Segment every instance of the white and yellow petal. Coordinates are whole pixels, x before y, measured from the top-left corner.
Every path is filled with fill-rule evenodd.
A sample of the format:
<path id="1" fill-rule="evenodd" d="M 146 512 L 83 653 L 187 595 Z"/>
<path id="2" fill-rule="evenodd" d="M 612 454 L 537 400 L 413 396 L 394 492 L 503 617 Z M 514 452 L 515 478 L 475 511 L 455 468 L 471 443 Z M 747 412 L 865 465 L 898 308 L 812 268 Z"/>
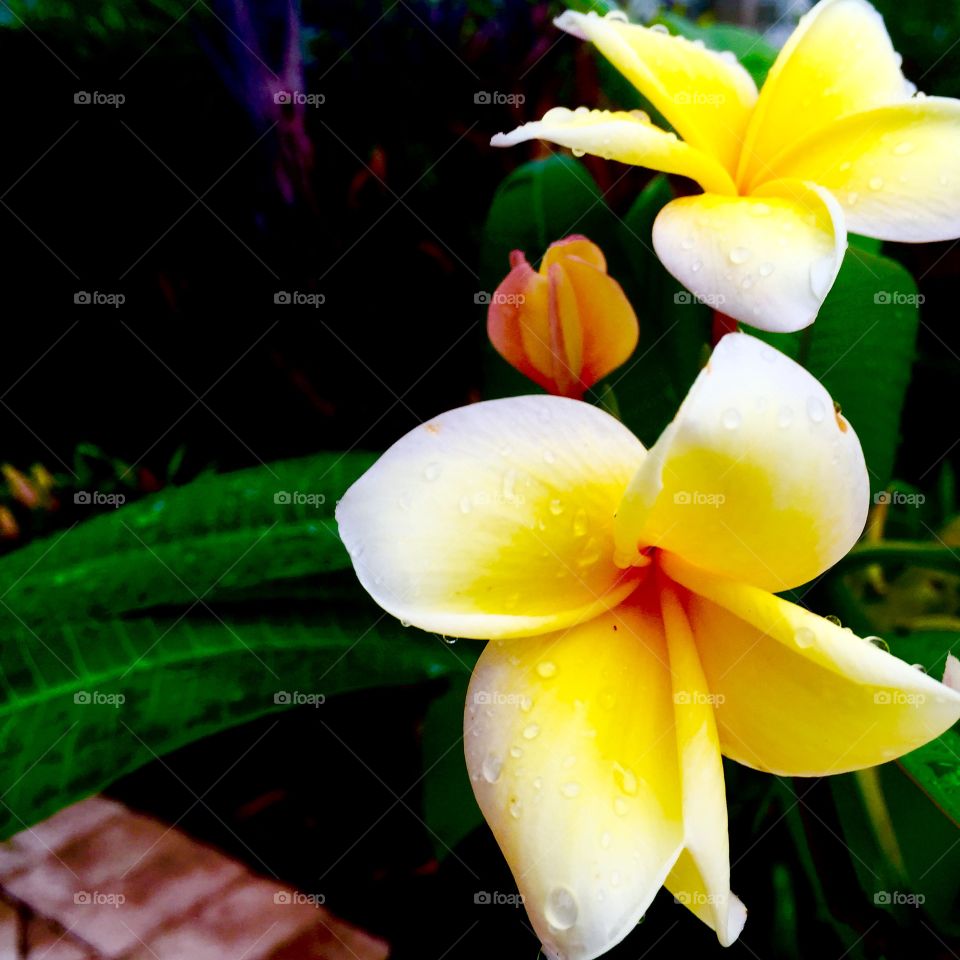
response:
<path id="1" fill-rule="evenodd" d="M 665 883 L 675 898 L 716 931 L 720 944 L 727 947 L 737 939 L 746 919 L 746 911 L 741 901 L 731 893 L 726 798 L 720 746 L 714 714 L 715 699 L 709 688 L 701 665 L 692 632 L 675 587 L 665 585 L 661 591 L 661 608 L 670 661 L 679 762 L 684 830 L 684 849 Z"/>
<path id="2" fill-rule="evenodd" d="M 846 246 L 846 229 L 841 207 L 831 193 L 815 184 L 794 180 L 784 180 L 764 185 L 751 197 L 720 196 L 712 193 L 675 199 L 662 208 L 653 226 L 653 245 L 665 268 L 704 303 L 733 318 L 757 328 L 777 332 L 797 331 L 813 322 L 840 269 Z"/>
<path id="3" fill-rule="evenodd" d="M 900 68 L 901 58 L 894 50 L 880 14 L 865 0 L 822 0 L 804 17 L 779 54 L 763 86 L 746 133 L 737 180 L 746 193 L 749 187 L 773 176 L 776 157 L 804 137 L 849 114 L 909 99 L 915 88 L 905 80 Z"/>
<path id="4" fill-rule="evenodd" d="M 820 776 L 865 768 L 901 756 L 938 736 L 960 719 L 960 693 L 833 623 L 787 601 L 759 589 L 704 573 L 674 557 L 663 557 L 664 572 L 690 590 L 687 608 L 709 689 L 718 699 L 716 714 L 723 754 L 754 768 L 783 775 Z"/>
<path id="5" fill-rule="evenodd" d="M 843 208 L 849 230 L 885 240 L 905 242 L 926 242 L 960 237 L 960 172 L 955 159 L 960 155 L 960 100 L 930 97 L 878 108 L 846 117 L 800 143 L 774 165 L 777 175 L 812 180 L 831 191 Z"/>
<path id="6" fill-rule="evenodd" d="M 615 532 L 619 563 L 644 562 L 646 549 L 654 546 L 678 555 L 708 571 L 778 592 L 812 580 L 846 554 L 862 532 L 868 510 L 869 484 L 862 449 L 853 428 L 835 410 L 830 396 L 816 378 L 777 350 L 746 334 L 729 334 L 719 342 L 707 366 L 699 375 L 677 415 L 652 448 L 618 510 Z"/>
<path id="7" fill-rule="evenodd" d="M 576 151 L 692 178 L 704 188 L 722 194 L 732 194 L 736 192 L 730 174 L 711 156 L 678 139 L 676 134 L 662 130 L 651 123 L 649 117 L 641 112 L 590 110 L 584 107 L 573 110 L 562 107 L 549 109 L 541 120 L 529 122 L 508 133 L 499 133 L 491 139 L 492 146 L 505 147 L 536 139 L 544 140 Z"/>
<path id="8" fill-rule="evenodd" d="M 664 30 L 627 23 L 621 19 L 567 11 L 554 21 L 558 27 L 582 39 L 588 39 L 653 105 L 691 146 L 712 157 L 731 174 L 735 172 L 740 149 L 757 95 L 754 81 L 732 54 L 712 51 L 700 43 L 671 35 Z"/>
<path id="9" fill-rule="evenodd" d="M 616 609 L 562 633 L 489 643 L 482 654 L 469 687 L 465 727 L 465 754 L 476 797 L 513 873 L 528 914 L 549 959 L 586 960 L 600 956 L 626 936 L 639 921 L 674 864 L 682 844 L 682 822 L 669 661 L 657 605 L 641 607 L 633 598 Z"/>
<path id="10" fill-rule="evenodd" d="M 634 589 L 636 578 L 625 574 L 612 563 L 612 520 L 621 495 L 646 454 L 642 445 L 621 423 L 595 407 L 565 398 L 545 396 L 488 401 L 447 412 L 420 426 L 398 441 L 349 489 L 337 509 L 338 527 L 362 585 L 384 609 L 408 623 L 442 634 L 480 638 L 534 634 L 582 621 L 620 602 Z"/>

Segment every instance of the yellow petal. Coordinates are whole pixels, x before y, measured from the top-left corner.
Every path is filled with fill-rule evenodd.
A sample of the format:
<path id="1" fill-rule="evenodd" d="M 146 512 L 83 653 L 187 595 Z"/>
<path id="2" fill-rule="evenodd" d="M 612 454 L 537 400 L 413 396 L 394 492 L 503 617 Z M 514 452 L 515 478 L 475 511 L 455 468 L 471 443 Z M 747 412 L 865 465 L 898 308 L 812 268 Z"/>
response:
<path id="1" fill-rule="evenodd" d="M 531 921 L 548 957 L 581 960 L 598 957 L 628 934 L 643 915 L 680 852 L 682 832 L 676 749 L 668 658 L 656 605 L 634 603 L 634 597 L 619 607 L 571 630 L 539 637 L 488 643 L 478 663 L 469 688 L 465 727 L 465 754 L 476 797 L 513 873 Z"/>
<path id="2" fill-rule="evenodd" d="M 710 691 L 721 698 L 716 713 L 723 754 L 752 767 L 782 775 L 819 776 L 865 768 L 900 756 L 940 735 L 960 718 L 960 694 L 872 644 L 794 604 L 759 589 L 705 574 L 674 557 L 662 558 L 666 574 L 689 589 L 688 612 Z"/>
<path id="3" fill-rule="evenodd" d="M 805 15 L 779 54 L 766 79 L 747 131 L 740 162 L 738 182 L 744 188 L 771 177 L 776 156 L 804 137 L 846 115 L 907 99 L 915 88 L 905 80 L 900 69 L 901 59 L 893 48 L 880 14 L 865 0 L 823 0 Z"/>
<path id="4" fill-rule="evenodd" d="M 628 564 L 644 547 L 655 546 L 679 555 L 701 568 L 777 592 L 812 580 L 848 552 L 864 527 L 870 490 L 862 451 L 854 430 L 834 410 L 832 400 L 820 382 L 777 350 L 746 334 L 729 334 L 719 342 L 706 368 L 699 375 L 676 416 L 649 453 L 618 510 L 616 528 L 618 560 Z"/>
<path id="5" fill-rule="evenodd" d="M 727 315 L 755 327 L 776 332 L 792 332 L 813 322 L 839 271 L 846 246 L 846 232 L 841 208 L 829 192 L 811 183 L 791 180 L 766 184 L 750 197 L 731 197 L 706 194 L 673 200 L 660 211 L 654 224 L 653 241 L 656 252 L 667 269 L 703 302 Z"/>
<path id="6" fill-rule="evenodd" d="M 746 918 L 744 905 L 730 892 L 729 850 L 724 779 L 719 741 L 714 714 L 715 699 L 707 685 L 687 618 L 673 587 L 661 590 L 662 615 L 669 653 L 680 769 L 684 834 L 684 850 L 667 879 L 666 885 L 675 898 L 716 931 L 722 946 L 729 946 L 738 937 Z"/>
<path id="7" fill-rule="evenodd" d="M 336 511 L 341 535 L 362 585 L 382 607 L 395 616 L 424 629 L 450 635 L 482 638 L 536 633 L 581 621 L 619 602 L 634 589 L 634 578 L 624 577 L 611 561 L 613 513 L 626 485 L 646 453 L 638 440 L 618 421 L 593 406 L 564 398 L 544 396 L 495 400 L 449 411 L 418 427 L 394 444 L 347 492 Z"/>
<path id="8" fill-rule="evenodd" d="M 735 194 L 735 188 L 729 173 L 713 158 L 678 139 L 676 135 L 654 126 L 646 115 L 638 111 L 630 112 L 563 108 L 555 107 L 548 111 L 540 121 L 529 122 L 508 133 L 499 133 L 490 140 L 493 146 L 504 147 L 535 139 L 545 140 L 576 151 L 692 178 L 704 188 L 720 194 Z"/>
<path id="9" fill-rule="evenodd" d="M 728 171 L 735 172 L 740 149 L 757 95 L 754 81 L 732 54 L 713 51 L 696 42 L 656 29 L 627 23 L 619 19 L 567 11 L 554 21 L 557 26 L 582 39 L 590 39 L 602 54 L 648 99 L 690 145 L 713 157 Z"/>
<path id="10" fill-rule="evenodd" d="M 925 242 L 960 237 L 960 175 L 956 168 L 956 159 L 960 154 L 960 100 L 945 98 L 926 98 L 867 111 L 840 120 L 810 138 L 805 139 L 775 164 L 777 175 L 811 180 L 829 189 L 842 204 L 849 230 L 886 240 L 909 242 Z"/>

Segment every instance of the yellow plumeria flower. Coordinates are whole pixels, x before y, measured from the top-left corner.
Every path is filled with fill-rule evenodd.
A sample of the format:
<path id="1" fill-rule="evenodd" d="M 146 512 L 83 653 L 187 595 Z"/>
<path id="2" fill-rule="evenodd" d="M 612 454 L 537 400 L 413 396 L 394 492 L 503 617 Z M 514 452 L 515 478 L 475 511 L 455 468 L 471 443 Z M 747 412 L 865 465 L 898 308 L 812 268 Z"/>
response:
<path id="1" fill-rule="evenodd" d="M 347 493 L 336 511 L 341 534 L 362 584 L 386 611 L 428 631 L 489 640 L 470 683 L 465 721 L 465 754 L 479 805 L 506 856 L 547 956 L 572 960 L 594 959 L 630 933 L 663 883 L 729 945 L 744 926 L 745 908 L 731 893 L 722 754 L 754 768 L 784 775 L 817 776 L 859 769 L 894 758 L 939 735 L 960 717 L 960 694 L 877 647 L 773 593 L 811 581 L 845 554 L 865 526 L 869 488 L 860 442 L 821 384 L 792 360 L 745 333 L 723 337 L 672 422 L 649 452 L 621 423 L 594 406 L 559 396 L 520 397 L 479 403 L 441 415 L 400 439 Z"/>
<path id="2" fill-rule="evenodd" d="M 664 266 L 683 284 L 707 302 L 722 302 L 724 313 L 756 327 L 785 333 L 811 324 L 839 272 L 848 230 L 885 240 L 923 242 L 960 237 L 960 177 L 954 160 L 960 152 L 960 100 L 919 96 L 903 74 L 880 15 L 866 0 L 823 0 L 803 18 L 777 58 L 759 95 L 752 79 L 731 54 L 716 52 L 658 29 L 629 24 L 621 17 L 566 12 L 555 21 L 558 27 L 592 43 L 654 105 L 682 137 L 655 127 L 644 113 L 552 108 L 542 119 L 492 139 L 499 147 L 539 138 L 582 152 L 693 178 L 705 193 L 673 200 L 660 213 L 653 228 L 653 245 Z"/>

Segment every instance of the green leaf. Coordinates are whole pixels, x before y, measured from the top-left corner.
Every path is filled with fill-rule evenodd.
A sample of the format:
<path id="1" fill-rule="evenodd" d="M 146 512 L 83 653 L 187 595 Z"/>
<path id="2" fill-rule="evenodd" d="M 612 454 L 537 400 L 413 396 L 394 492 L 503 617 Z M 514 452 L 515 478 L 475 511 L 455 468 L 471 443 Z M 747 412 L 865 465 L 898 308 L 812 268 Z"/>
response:
<path id="1" fill-rule="evenodd" d="M 0 623 L 10 619 L 38 628 L 39 623 L 116 616 L 153 607 L 191 604 L 201 598 L 206 602 L 237 595 L 248 589 L 349 569 L 349 559 L 337 536 L 333 510 L 348 486 L 374 462 L 373 453 L 329 453 L 228 474 L 207 476 L 183 487 L 168 489 L 123 508 L 106 512 L 74 527 L 0 558 L 0 583 L 7 585 L 0 608 Z"/>
<path id="2" fill-rule="evenodd" d="M 919 317 L 916 302 L 917 285 L 906 269 L 893 260 L 851 247 L 847 252 L 839 276 L 812 326 L 791 335 L 750 331 L 799 361 L 815 376 L 822 381 L 856 431 L 863 447 L 873 493 L 886 488 L 892 476 L 899 437 L 901 412 L 914 361 Z"/>
<path id="3" fill-rule="evenodd" d="M 227 619 L 195 615 L 89 621 L 45 629 L 42 637 L 23 626 L 8 627 L 0 657 L 0 763 L 7 772 L 0 814 L 0 836 L 7 837 L 76 800 L 97 791 L 138 766 L 194 740 L 294 705 L 295 694 L 316 698 L 368 687 L 402 685 L 470 671 L 437 637 L 404 628 L 370 603 L 328 609 L 304 608 L 229 614 Z"/>

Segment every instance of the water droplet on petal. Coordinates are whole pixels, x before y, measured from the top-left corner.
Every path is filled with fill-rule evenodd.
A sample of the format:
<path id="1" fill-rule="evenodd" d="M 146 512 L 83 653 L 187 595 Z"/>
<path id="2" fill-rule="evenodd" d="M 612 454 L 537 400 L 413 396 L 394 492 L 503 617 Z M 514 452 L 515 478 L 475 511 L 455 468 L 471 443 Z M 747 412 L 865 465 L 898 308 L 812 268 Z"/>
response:
<path id="1" fill-rule="evenodd" d="M 766 277 L 771 275 L 775 269 L 775 265 L 768 261 L 763 263 L 759 266 L 758 271 L 761 277 Z"/>
<path id="2" fill-rule="evenodd" d="M 927 673 L 927 670 L 924 664 L 917 663 L 912 664 L 913 668 L 923 673 Z"/>
<path id="3" fill-rule="evenodd" d="M 578 508 L 575 514 L 573 522 L 573 533 L 575 537 L 580 537 L 585 536 L 588 530 L 588 517 L 585 508 Z"/>
<path id="4" fill-rule="evenodd" d="M 740 426 L 742 419 L 740 412 L 734 408 L 729 408 L 723 412 L 721 420 L 724 427 L 729 430 L 735 430 Z"/>
<path id="5" fill-rule="evenodd" d="M 581 788 L 579 783 L 575 781 L 570 781 L 563 784 L 561 788 L 561 792 L 564 797 L 573 798 L 579 795 Z"/>
<path id="6" fill-rule="evenodd" d="M 489 783 L 496 783 L 500 776 L 503 764 L 502 759 L 490 752 L 483 760 L 481 771 L 484 779 Z"/>
<path id="7" fill-rule="evenodd" d="M 558 499 L 554 499 L 550 501 L 549 508 L 550 513 L 554 516 L 558 516 L 563 513 L 564 508 L 562 502 Z"/>
<path id="8" fill-rule="evenodd" d="M 882 177 L 875 176 L 870 179 L 868 184 L 871 190 L 877 191 L 883 188 L 884 182 Z"/>
<path id="9" fill-rule="evenodd" d="M 555 930 L 567 930 L 575 924 L 578 914 L 578 904 L 573 894 L 567 887 L 555 887 L 550 892 L 547 897 L 544 909 L 545 916 L 548 922 Z"/>
<path id="10" fill-rule="evenodd" d="M 629 795 L 636 795 L 638 788 L 638 780 L 635 773 L 627 767 L 624 767 L 618 763 L 614 763 L 614 769 L 619 785 L 623 792 Z"/>
<path id="11" fill-rule="evenodd" d="M 434 462 L 429 464 L 428 464 L 424 470 L 424 475 L 425 479 L 432 482 L 437 480 L 440 476 L 442 472 L 442 466 L 438 463 Z"/>
<path id="12" fill-rule="evenodd" d="M 852 191 L 847 194 L 846 201 L 849 206 L 855 206 L 859 199 L 859 193 L 855 191 Z"/>
<path id="13" fill-rule="evenodd" d="M 691 267 L 691 271 L 695 273 L 701 271 L 703 264 L 701 260 L 697 259 L 692 262 Z"/>
<path id="14" fill-rule="evenodd" d="M 913 151 L 914 145 L 908 141 L 904 141 L 894 146 L 893 153 L 898 156 L 903 156 L 908 154 Z"/>
<path id="15" fill-rule="evenodd" d="M 795 643 L 802 648 L 807 648 L 813 645 L 817 636 L 810 628 L 804 627 L 797 629 L 794 635 Z"/>
<path id="16" fill-rule="evenodd" d="M 833 624 L 837 626 L 842 626 L 842 623 L 839 617 L 831 614 L 824 617 L 824 619 Z"/>
<path id="17" fill-rule="evenodd" d="M 824 405 L 820 399 L 816 397 L 810 397 L 807 401 L 806 408 L 809 419 L 814 423 L 822 423 L 825 417 L 825 409 Z"/>
<path id="18" fill-rule="evenodd" d="M 735 264 L 743 264 L 750 258 L 751 254 L 750 250 L 742 246 L 737 246 L 730 251 L 729 256 L 730 261 Z"/>
<path id="19" fill-rule="evenodd" d="M 528 740 L 536 739 L 540 731 L 539 724 L 533 723 L 525 727 L 522 733 L 523 737 Z"/>
<path id="20" fill-rule="evenodd" d="M 520 800 L 514 799 L 509 803 L 509 814 L 515 819 L 519 819 L 522 809 L 522 804 Z"/>
<path id="21" fill-rule="evenodd" d="M 574 157 L 583 157 L 586 152 L 584 149 L 578 148 L 573 148 L 572 153 Z"/>
<path id="22" fill-rule="evenodd" d="M 622 797 L 616 797 L 613 803 L 615 812 L 618 816 L 622 816 L 626 815 L 629 809 L 628 801 Z"/>
<path id="23" fill-rule="evenodd" d="M 888 643 L 882 638 L 878 636 L 868 636 L 863 638 L 872 645 L 888 653 L 891 652 Z"/>
<path id="24" fill-rule="evenodd" d="M 777 420 L 777 424 L 782 430 L 788 427 L 793 423 L 794 415 L 793 410 L 788 406 L 784 405 L 779 409 Z"/>
<path id="25" fill-rule="evenodd" d="M 539 676 L 546 679 L 552 677 L 556 674 L 557 670 L 556 664 L 551 661 L 543 661 L 537 665 L 536 670 Z"/>
<path id="26" fill-rule="evenodd" d="M 686 251 L 692 250 L 694 247 L 694 240 L 692 237 L 688 237 L 681 241 L 681 248 Z"/>
<path id="27" fill-rule="evenodd" d="M 517 746 L 510 747 L 510 753 L 511 757 L 515 758 L 520 758 L 523 752 L 521 748 Z"/>

